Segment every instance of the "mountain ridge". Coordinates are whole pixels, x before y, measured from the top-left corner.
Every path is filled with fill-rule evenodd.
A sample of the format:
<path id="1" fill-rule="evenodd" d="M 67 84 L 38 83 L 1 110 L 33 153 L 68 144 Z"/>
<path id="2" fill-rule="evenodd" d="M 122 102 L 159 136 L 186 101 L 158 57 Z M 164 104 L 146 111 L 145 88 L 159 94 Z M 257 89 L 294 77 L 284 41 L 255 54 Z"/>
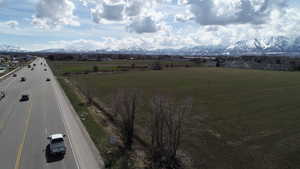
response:
<path id="1" fill-rule="evenodd" d="M 149 55 L 153 54 L 158 55 L 192 55 L 190 56 L 201 55 L 205 56 L 212 55 L 226 55 L 235 56 L 251 54 L 254 55 L 264 55 L 272 53 L 274 54 L 279 53 L 287 53 L 285 54 L 294 53 L 300 53 L 300 37 L 296 37 L 295 39 L 291 39 L 283 36 L 275 36 L 267 39 L 259 39 L 257 38 L 249 40 L 244 40 L 238 41 L 232 44 L 226 45 L 220 45 L 194 46 L 178 48 L 174 48 L 152 49 L 151 50 L 138 47 L 132 47 L 125 49 L 115 50 L 107 48 L 103 49 L 90 50 L 83 48 L 74 48 L 70 47 L 66 48 L 47 49 L 38 51 L 35 52 L 39 53 L 97 53 L 120 54 L 144 54 Z M 19 47 L 10 45 L 0 45 L 0 51 L 5 52 L 23 52 L 26 51 Z"/>

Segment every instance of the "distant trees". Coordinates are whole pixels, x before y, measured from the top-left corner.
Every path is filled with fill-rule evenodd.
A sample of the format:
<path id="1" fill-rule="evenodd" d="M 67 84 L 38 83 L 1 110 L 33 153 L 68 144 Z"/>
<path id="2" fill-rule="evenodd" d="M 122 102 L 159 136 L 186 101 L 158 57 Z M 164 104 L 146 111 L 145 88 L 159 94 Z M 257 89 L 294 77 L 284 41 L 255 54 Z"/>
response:
<path id="1" fill-rule="evenodd" d="M 97 65 L 94 65 L 93 68 L 93 72 L 98 72 L 99 70 L 99 69 Z"/>

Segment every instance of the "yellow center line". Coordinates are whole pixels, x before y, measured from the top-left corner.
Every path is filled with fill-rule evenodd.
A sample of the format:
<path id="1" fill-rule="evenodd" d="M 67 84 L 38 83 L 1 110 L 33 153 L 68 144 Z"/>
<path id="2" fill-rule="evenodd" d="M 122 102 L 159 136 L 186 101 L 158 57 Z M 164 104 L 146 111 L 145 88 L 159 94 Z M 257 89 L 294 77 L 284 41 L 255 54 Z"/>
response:
<path id="1" fill-rule="evenodd" d="M 25 142 L 26 137 L 29 126 L 29 122 L 31 117 L 32 111 L 32 103 L 30 103 L 29 112 L 26 119 L 25 129 L 23 135 L 22 141 L 20 145 L 19 146 L 19 147 L 16 160 L 14 169 L 19 169 L 20 167 L 21 157 L 23 149 Z"/>

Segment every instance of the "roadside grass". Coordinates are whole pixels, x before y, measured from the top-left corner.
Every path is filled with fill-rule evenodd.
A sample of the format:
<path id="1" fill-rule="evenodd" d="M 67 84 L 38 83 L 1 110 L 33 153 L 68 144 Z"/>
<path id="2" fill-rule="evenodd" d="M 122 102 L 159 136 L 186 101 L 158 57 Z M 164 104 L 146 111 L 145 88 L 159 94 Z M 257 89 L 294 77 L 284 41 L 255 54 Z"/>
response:
<path id="1" fill-rule="evenodd" d="M 94 74 L 74 76 L 68 77 L 72 82 L 80 87 L 92 89 L 95 96 L 108 105 L 110 105 L 110 98 L 117 88 L 138 88 L 143 90 L 145 102 L 155 94 L 161 94 L 170 96 L 179 99 L 189 96 L 193 97 L 193 113 L 186 116 L 185 129 L 183 143 L 181 148 L 186 153 L 191 156 L 195 168 L 212 168 L 235 169 L 272 168 L 276 169 L 295 168 L 300 168 L 300 72 L 288 72 L 232 69 L 214 68 L 179 68 L 177 69 L 168 69 L 161 71 L 148 71 L 144 72 L 134 71 L 118 74 L 98 75 Z M 147 120 L 146 109 L 137 115 L 137 122 L 140 127 L 145 127 Z M 61 69 L 60 67 L 56 67 L 57 63 L 53 63 L 53 69 Z"/>
<path id="2" fill-rule="evenodd" d="M 74 93 L 74 92 L 62 78 L 58 78 L 59 81 L 61 85 L 72 104 L 78 115 L 90 134 L 91 137 L 95 143 L 98 148 L 100 148 L 101 145 L 106 144 L 106 134 L 104 130 L 99 126 L 96 123 L 93 119 L 89 114 L 89 111 L 87 106 L 86 103 L 79 98 L 79 96 Z"/>
<path id="3" fill-rule="evenodd" d="M 100 151 L 101 155 L 104 159 L 103 158 L 104 162 L 106 168 L 117 169 L 121 169 L 121 163 L 123 154 L 118 147 L 109 143 L 109 136 L 110 134 L 105 131 L 103 126 L 96 122 L 95 118 L 92 115 L 89 109 L 87 104 L 75 93 L 73 88 L 68 84 L 66 82 L 63 78 L 59 77 L 58 76 L 58 80 L 67 96 L 71 102 L 79 117 L 82 122 L 86 128 L 89 134 L 96 146 L 99 151 Z"/>

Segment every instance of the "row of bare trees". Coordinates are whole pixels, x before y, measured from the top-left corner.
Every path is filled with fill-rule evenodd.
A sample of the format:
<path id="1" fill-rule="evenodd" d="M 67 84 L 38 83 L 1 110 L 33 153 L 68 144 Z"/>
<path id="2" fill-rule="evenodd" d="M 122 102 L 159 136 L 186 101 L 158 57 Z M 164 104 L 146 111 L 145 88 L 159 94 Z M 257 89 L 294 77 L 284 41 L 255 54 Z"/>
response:
<path id="1" fill-rule="evenodd" d="M 183 124 L 185 115 L 191 111 L 192 105 L 191 99 L 186 99 L 181 102 L 177 102 L 173 99 L 160 95 L 158 95 L 151 98 L 150 105 L 150 117 L 148 120 L 148 124 L 147 130 L 150 135 L 149 149 L 151 162 L 151 166 L 153 169 L 168 168 L 179 168 L 179 165 L 177 157 L 177 152 L 181 142 L 183 130 Z M 136 89 L 132 89 L 128 90 L 118 90 L 112 100 L 112 111 L 117 118 L 121 133 L 123 144 L 124 142 L 125 151 L 131 151 L 135 133 L 136 114 L 141 112 L 143 104 L 141 92 Z"/>

